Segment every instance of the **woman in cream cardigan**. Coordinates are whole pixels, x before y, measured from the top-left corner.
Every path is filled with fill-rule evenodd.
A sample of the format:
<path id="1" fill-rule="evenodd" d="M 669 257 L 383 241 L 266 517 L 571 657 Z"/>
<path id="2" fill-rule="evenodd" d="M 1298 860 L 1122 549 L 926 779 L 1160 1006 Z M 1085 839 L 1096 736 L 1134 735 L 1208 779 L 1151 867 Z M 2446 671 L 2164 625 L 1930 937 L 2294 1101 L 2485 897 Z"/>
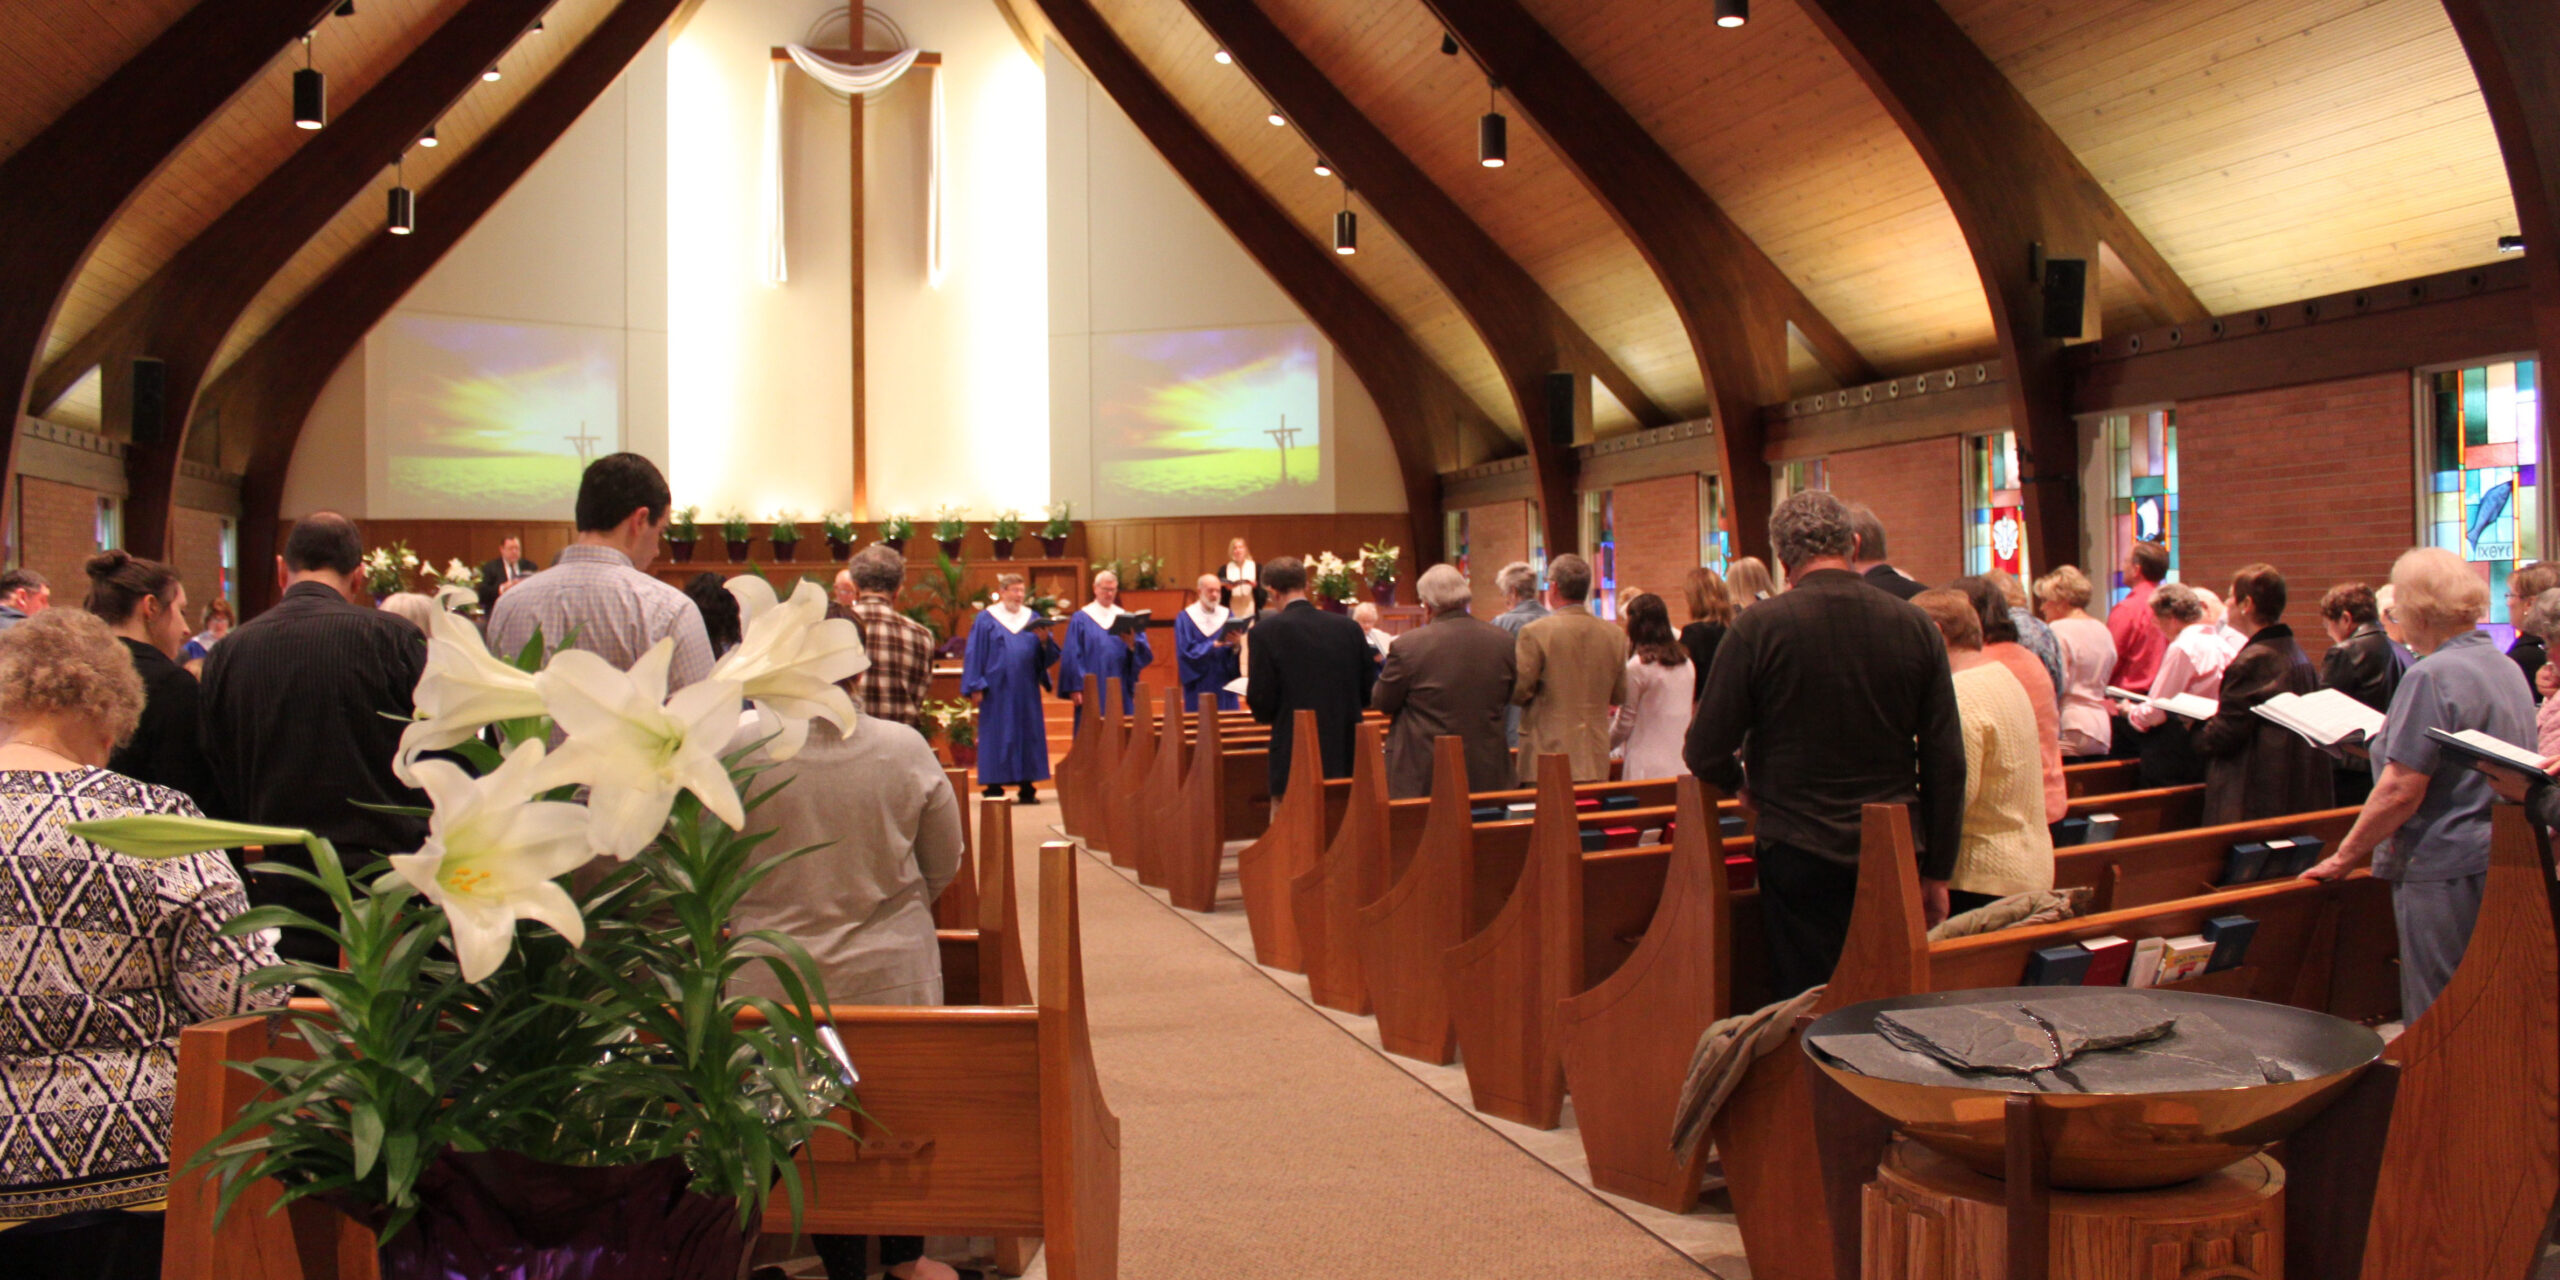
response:
<path id="1" fill-rule="evenodd" d="M 2043 739 L 2029 692 L 2005 665 L 1983 652 L 1981 616 L 1973 599 L 1961 591 L 1937 588 L 1914 597 L 1911 603 L 1928 613 L 1946 641 L 1966 759 L 1965 803 L 1961 842 L 1949 888 L 1949 912 L 1960 913 L 2006 896 L 2052 888 L 2054 869 L 2043 782 Z"/>

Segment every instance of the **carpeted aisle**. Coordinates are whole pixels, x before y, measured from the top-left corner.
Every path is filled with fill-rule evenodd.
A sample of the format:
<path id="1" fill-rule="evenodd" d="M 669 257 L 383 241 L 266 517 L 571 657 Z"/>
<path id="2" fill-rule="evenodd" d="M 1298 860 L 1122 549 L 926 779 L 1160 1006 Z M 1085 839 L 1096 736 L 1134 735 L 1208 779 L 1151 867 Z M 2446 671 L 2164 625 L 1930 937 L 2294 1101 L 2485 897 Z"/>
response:
<path id="1" fill-rule="evenodd" d="M 1326 1276 L 1697 1277 L 1702 1269 L 1366 1048 L 1109 867 L 1079 853 L 1083 935 L 1096 1055 L 1107 1096 L 1124 1132 L 1121 1274 L 1134 1280 L 1250 1280 Z M 1016 814 L 1017 862 L 1026 909 L 1037 905 L 1038 847 L 1057 811 L 1047 803 Z"/>

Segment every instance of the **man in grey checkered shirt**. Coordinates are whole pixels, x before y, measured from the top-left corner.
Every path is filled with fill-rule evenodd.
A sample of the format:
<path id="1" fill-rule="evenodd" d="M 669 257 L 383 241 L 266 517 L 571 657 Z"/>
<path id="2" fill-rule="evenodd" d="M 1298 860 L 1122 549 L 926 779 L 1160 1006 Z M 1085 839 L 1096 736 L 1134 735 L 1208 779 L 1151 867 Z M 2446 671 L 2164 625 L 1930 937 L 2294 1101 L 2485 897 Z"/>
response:
<path id="1" fill-rule="evenodd" d="M 698 608 L 681 590 L 644 572 L 653 559 L 671 507 L 670 488 L 655 463 L 627 451 L 597 459 L 583 473 L 575 510 L 577 535 L 552 566 L 526 579 L 499 599 L 487 633 L 493 652 L 511 659 L 538 630 L 554 652 L 564 639 L 626 671 L 662 639 L 673 638 L 674 652 L 668 678 L 669 693 L 708 677 L 714 658 Z"/>

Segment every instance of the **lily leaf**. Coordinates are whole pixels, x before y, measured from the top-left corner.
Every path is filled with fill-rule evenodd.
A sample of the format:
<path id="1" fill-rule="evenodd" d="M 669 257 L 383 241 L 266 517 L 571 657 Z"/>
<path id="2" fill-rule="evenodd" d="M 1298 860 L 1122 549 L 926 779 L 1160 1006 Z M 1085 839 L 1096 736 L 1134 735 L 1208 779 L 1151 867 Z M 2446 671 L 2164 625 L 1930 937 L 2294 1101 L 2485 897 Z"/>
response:
<path id="1" fill-rule="evenodd" d="M 70 823 L 66 827 L 71 833 L 119 853 L 154 860 L 172 859 L 202 852 L 248 846 L 285 846 L 305 844 L 313 834 L 303 829 L 264 826 L 171 815 L 147 814 Z"/>

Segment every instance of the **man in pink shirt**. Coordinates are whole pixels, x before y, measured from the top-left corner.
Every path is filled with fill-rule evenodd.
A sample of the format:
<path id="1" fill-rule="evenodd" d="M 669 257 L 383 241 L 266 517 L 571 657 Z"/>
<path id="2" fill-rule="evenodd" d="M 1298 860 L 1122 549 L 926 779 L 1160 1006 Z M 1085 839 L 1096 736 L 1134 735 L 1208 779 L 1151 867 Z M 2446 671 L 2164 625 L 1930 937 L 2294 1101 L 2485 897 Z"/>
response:
<path id="1" fill-rule="evenodd" d="M 2149 692 L 2168 643 L 2154 622 L 2151 609 L 2152 597 L 2168 571 L 2169 555 L 2165 543 L 2136 542 L 2121 567 L 2130 586 L 2129 595 L 2110 610 L 2106 626 L 2116 646 L 2118 658 L 2110 684 L 2134 692 Z M 2113 734 L 2111 756 L 2129 758 L 2138 754 L 2138 734 L 2118 731 Z M 2122 717 L 2123 704 L 2112 703 L 2112 714 Z"/>

